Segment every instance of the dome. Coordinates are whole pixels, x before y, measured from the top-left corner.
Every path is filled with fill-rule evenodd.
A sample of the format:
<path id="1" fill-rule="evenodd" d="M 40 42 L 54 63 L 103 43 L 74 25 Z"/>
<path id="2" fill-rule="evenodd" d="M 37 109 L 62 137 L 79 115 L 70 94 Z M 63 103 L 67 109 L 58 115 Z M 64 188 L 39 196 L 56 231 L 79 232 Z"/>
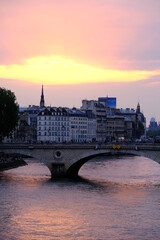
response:
<path id="1" fill-rule="evenodd" d="M 153 116 L 150 121 L 151 122 L 155 122 L 155 118 Z"/>

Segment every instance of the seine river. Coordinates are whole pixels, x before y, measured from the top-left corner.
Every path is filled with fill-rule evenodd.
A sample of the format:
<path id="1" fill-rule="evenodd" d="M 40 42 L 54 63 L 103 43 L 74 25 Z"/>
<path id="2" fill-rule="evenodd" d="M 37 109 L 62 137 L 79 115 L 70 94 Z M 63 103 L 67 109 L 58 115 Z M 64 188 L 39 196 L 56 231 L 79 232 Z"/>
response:
<path id="1" fill-rule="evenodd" d="M 75 181 L 69 180 L 57 180 L 51 181 L 49 170 L 44 165 L 34 161 L 28 160 L 28 165 L 0 173 L 0 240 L 63 240 L 109 240 L 160 240 L 160 165 L 148 159 L 141 157 L 125 157 L 112 159 L 105 157 L 101 157 L 88 162 L 81 169 L 79 173 L 81 178 Z"/>

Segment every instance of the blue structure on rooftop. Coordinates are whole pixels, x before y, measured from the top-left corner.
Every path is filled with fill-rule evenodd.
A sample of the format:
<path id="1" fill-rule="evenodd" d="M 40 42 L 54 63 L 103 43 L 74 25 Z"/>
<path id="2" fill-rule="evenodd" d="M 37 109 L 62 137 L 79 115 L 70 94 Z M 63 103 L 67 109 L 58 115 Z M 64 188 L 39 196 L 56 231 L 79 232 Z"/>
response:
<path id="1" fill-rule="evenodd" d="M 98 102 L 109 108 L 116 108 L 116 97 L 99 97 L 98 100 Z"/>

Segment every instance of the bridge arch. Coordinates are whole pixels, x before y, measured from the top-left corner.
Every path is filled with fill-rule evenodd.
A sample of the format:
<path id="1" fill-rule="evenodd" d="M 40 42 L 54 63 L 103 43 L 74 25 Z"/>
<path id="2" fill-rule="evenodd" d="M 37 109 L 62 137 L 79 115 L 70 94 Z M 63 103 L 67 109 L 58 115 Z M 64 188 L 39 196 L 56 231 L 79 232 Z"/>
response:
<path id="1" fill-rule="evenodd" d="M 87 162 L 95 157 L 99 156 L 103 156 L 107 154 L 105 153 L 98 153 L 96 154 L 90 155 L 75 161 L 69 168 L 67 171 L 66 176 L 67 174 L 67 178 L 68 177 L 74 178 L 78 176 L 78 173 L 81 167 Z M 107 153 L 110 154 L 110 152 Z"/>
<path id="2" fill-rule="evenodd" d="M 160 164 L 160 152 L 152 152 L 148 151 L 144 152 L 145 151 L 132 150 L 125 152 L 127 151 L 115 151 L 109 150 L 111 151 L 106 150 L 108 151 L 103 151 L 95 153 L 96 152 L 92 153 L 86 154 L 86 156 L 79 156 L 79 158 L 76 158 L 72 160 L 72 164 L 68 167 L 66 174 L 67 178 L 68 177 L 74 178 L 78 176 L 78 173 L 81 167 L 87 162 L 95 157 L 100 156 L 108 155 L 109 156 L 117 156 L 121 155 L 126 156 L 124 155 L 141 156 L 147 158 Z"/>

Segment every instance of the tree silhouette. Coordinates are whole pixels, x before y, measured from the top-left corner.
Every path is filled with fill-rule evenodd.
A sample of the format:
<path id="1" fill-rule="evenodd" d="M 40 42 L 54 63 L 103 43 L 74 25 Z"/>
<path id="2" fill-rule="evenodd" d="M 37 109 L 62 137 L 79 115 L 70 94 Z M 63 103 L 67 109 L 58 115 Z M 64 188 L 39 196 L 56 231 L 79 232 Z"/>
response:
<path id="1" fill-rule="evenodd" d="M 145 131 L 143 123 L 139 120 L 138 121 L 138 125 L 136 131 L 136 138 L 140 138 L 143 134 L 144 136 Z"/>
<path id="2" fill-rule="evenodd" d="M 4 88 L 0 88 L 0 142 L 5 136 L 9 136 L 9 135 L 15 128 L 17 124 L 18 120 L 18 113 L 19 107 L 16 101 L 16 97 L 14 93 Z"/>

